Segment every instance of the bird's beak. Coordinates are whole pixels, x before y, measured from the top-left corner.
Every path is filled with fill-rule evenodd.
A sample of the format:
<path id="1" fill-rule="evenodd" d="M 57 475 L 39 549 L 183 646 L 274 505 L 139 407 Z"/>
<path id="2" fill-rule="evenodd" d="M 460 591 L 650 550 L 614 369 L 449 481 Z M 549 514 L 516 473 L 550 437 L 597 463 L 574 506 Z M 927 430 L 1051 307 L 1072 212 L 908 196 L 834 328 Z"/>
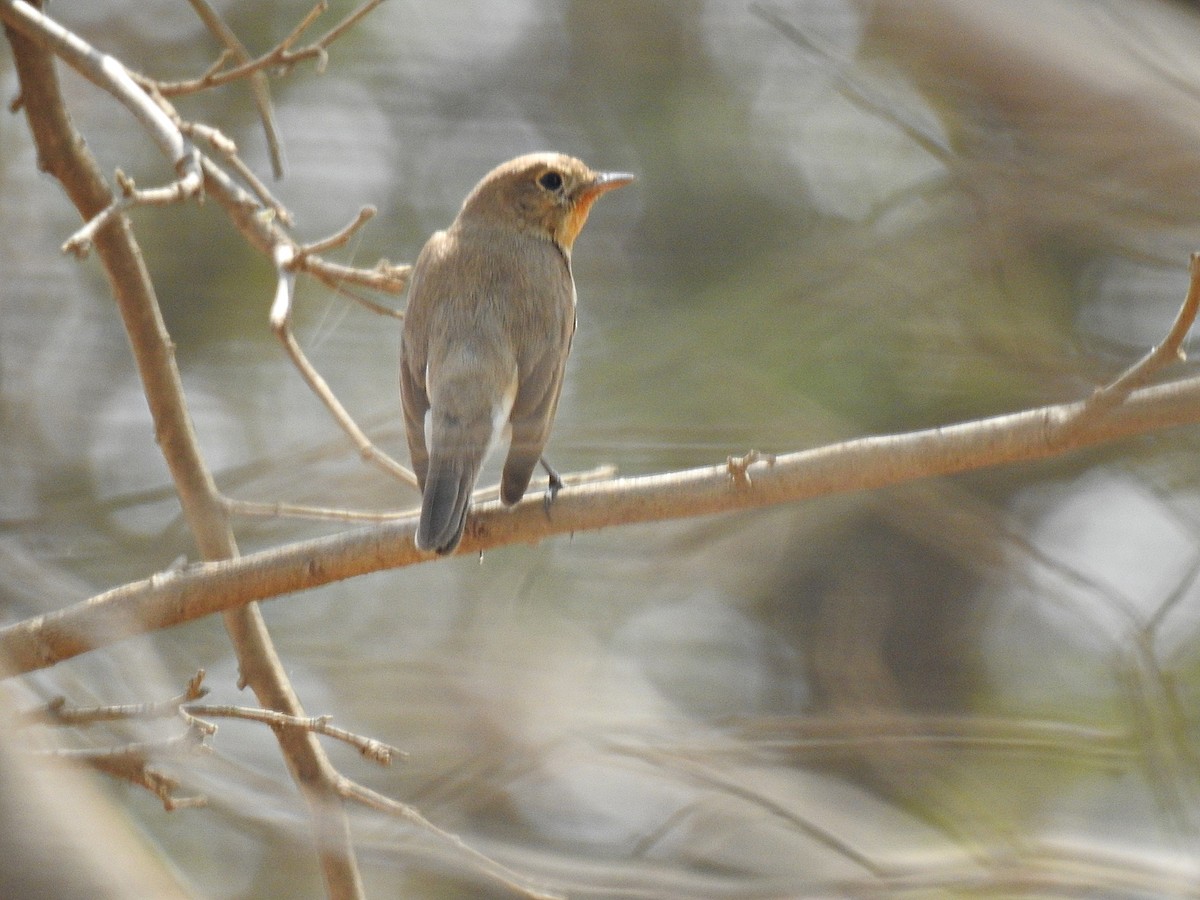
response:
<path id="1" fill-rule="evenodd" d="M 584 196 L 590 199 L 594 199 L 602 194 L 619 187 L 627 185 L 633 182 L 635 178 L 632 174 L 606 172 L 597 174 L 593 182 L 584 192 Z"/>
<path id="2" fill-rule="evenodd" d="M 578 194 L 557 238 L 560 244 L 569 250 L 585 223 L 593 203 L 603 194 L 614 189 L 631 183 L 634 179 L 633 175 L 622 173 L 597 173 L 592 181 Z"/>

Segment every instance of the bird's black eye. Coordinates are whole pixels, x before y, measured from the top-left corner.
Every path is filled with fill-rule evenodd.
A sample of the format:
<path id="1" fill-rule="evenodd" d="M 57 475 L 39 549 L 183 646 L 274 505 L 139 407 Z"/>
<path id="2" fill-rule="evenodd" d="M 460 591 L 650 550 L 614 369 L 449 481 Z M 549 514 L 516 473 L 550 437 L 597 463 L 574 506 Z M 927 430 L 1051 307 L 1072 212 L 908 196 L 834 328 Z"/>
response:
<path id="1" fill-rule="evenodd" d="M 562 187 L 563 181 L 562 177 L 557 171 L 548 171 L 538 178 L 538 184 L 545 189 L 551 191 L 557 191 Z"/>

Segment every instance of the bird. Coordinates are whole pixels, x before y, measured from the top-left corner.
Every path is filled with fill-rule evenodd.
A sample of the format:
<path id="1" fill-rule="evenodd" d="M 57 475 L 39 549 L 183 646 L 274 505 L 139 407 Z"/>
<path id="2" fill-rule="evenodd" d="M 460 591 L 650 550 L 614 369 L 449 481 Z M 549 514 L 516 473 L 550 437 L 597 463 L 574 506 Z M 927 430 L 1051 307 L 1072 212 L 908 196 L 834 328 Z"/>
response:
<path id="1" fill-rule="evenodd" d="M 413 267 L 401 341 L 400 390 L 407 442 L 422 501 L 415 542 L 418 549 L 444 555 L 455 551 L 464 533 L 470 497 L 485 459 L 506 437 L 510 441 L 502 472 L 499 498 L 508 507 L 522 499 L 539 460 L 551 479 L 545 502 L 549 505 L 562 482 L 543 456 L 561 393 L 564 371 L 576 326 L 576 292 L 571 266 L 571 250 L 597 198 L 635 180 L 627 173 L 594 171 L 578 159 L 555 151 L 522 155 L 493 168 L 469 193 L 451 226 L 430 236 Z"/>

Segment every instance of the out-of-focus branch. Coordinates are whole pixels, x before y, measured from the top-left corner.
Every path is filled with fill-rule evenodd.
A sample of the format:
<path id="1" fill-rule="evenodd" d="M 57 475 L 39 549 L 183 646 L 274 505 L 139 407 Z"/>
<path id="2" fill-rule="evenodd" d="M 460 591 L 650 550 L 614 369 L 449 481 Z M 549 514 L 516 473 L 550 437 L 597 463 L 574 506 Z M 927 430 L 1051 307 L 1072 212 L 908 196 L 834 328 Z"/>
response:
<path id="1" fill-rule="evenodd" d="M 95 749 L 57 749 L 40 754 L 55 759 L 81 763 L 110 776 L 143 788 L 158 797 L 167 811 L 206 806 L 208 800 L 202 795 L 179 795 L 180 781 L 155 769 L 154 763 L 156 759 L 184 756 L 203 751 L 202 735 L 191 729 L 180 737 L 156 742 L 128 744 L 113 748 Z"/>
<path id="2" fill-rule="evenodd" d="M 159 720 L 179 717 L 187 726 L 194 741 L 217 733 L 217 726 L 205 720 L 215 718 L 229 718 L 257 722 L 275 728 L 295 728 L 332 738 L 354 747 L 365 757 L 382 765 L 389 765 L 395 759 L 407 756 L 405 752 L 393 746 L 333 725 L 331 716 L 297 717 L 271 710 L 238 706 L 202 704 L 195 702 L 209 693 L 202 683 L 205 673 L 202 668 L 188 683 L 183 693 L 168 700 L 144 703 L 80 707 L 68 705 L 64 697 L 58 697 L 41 707 L 21 713 L 15 720 L 18 725 L 36 724 L 78 728 L 102 723 Z M 118 750 L 128 750 L 138 745 L 126 745 Z M 93 751 L 103 753 L 114 751 Z"/>

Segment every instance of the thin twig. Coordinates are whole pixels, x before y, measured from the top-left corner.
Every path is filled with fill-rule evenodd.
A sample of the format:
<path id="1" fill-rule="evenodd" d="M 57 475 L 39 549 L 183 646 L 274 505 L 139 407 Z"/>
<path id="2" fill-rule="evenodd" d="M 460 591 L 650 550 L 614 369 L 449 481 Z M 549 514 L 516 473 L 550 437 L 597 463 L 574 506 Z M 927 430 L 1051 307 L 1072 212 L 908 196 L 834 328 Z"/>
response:
<path id="1" fill-rule="evenodd" d="M 282 243 L 292 247 L 292 260 L 289 266 L 335 288 L 340 284 L 352 284 L 383 293 L 400 294 L 404 290 L 411 267 L 406 265 L 394 265 L 382 259 L 374 267 L 363 269 L 333 263 L 313 255 L 299 256 L 299 248 L 272 215 L 264 215 L 263 206 L 232 179 L 229 174 L 212 160 L 202 156 L 201 164 L 205 179 L 206 194 L 216 200 L 223 208 L 233 224 L 251 246 L 275 261 L 276 250 Z"/>
<path id="2" fill-rule="evenodd" d="M 275 728 L 295 728 L 326 736 L 353 746 L 365 757 L 382 765 L 389 765 L 397 758 L 407 758 L 407 752 L 388 744 L 332 725 L 332 716 L 298 717 L 267 709 L 222 705 L 193 705 L 183 707 L 183 712 L 199 720 L 206 718 L 233 718 L 265 724 Z"/>
<path id="3" fill-rule="evenodd" d="M 1164 339 L 1108 385 L 1095 391 L 1085 403 L 1079 417 L 1100 416 L 1125 401 L 1134 390 L 1146 384 L 1159 371 L 1167 366 L 1187 359 L 1182 346 L 1195 321 L 1200 305 L 1200 253 L 1192 253 L 1189 263 L 1190 283 L 1185 299 Z"/>
<path id="4" fill-rule="evenodd" d="M 297 253 L 297 258 L 301 259 L 306 256 L 318 254 L 344 246 L 358 230 L 377 214 L 377 210 L 374 206 L 368 205 L 361 208 L 354 219 L 340 230 L 325 238 L 301 246 Z"/>
<path id="5" fill-rule="evenodd" d="M 229 514 L 250 518 L 289 518 L 320 521 L 332 521 L 365 523 L 370 522 L 379 523 L 397 520 L 412 516 L 413 510 L 393 511 L 377 511 L 344 509 L 314 506 L 276 501 L 248 501 L 225 497 L 224 502 Z"/>
<path id="6" fill-rule="evenodd" d="M 480 867 L 481 871 L 495 879 L 503 886 L 533 900 L 566 900 L 561 895 L 536 889 L 524 884 L 522 876 L 495 860 L 472 848 L 456 835 L 437 826 L 419 812 L 416 808 L 378 793 L 344 777 L 339 785 L 339 792 L 343 798 L 387 814 L 398 817 L 424 830 L 439 840 L 452 846 L 460 853 Z"/>
<path id="7" fill-rule="evenodd" d="M 226 497 L 222 500 L 230 515 L 254 518 L 283 518 L 368 523 L 380 523 L 398 521 L 415 516 L 419 510 L 358 510 L 314 506 L 277 501 L 249 501 Z M 610 465 L 602 465 L 586 471 L 562 474 L 563 485 L 578 485 L 615 478 L 616 468 Z M 472 492 L 471 503 L 477 504 L 495 501 L 499 496 L 499 486 L 494 484 Z M 545 491 L 550 481 L 543 476 L 531 480 L 529 491 Z"/>
<path id="8" fill-rule="evenodd" d="M 180 128 L 190 136 L 202 138 L 213 148 L 257 197 L 284 225 L 291 226 L 294 222 L 290 211 L 273 195 L 269 189 L 238 154 L 238 149 L 235 143 L 217 129 L 204 124 L 180 121 Z"/>
<path id="9" fill-rule="evenodd" d="M 189 684 L 188 690 L 183 694 L 167 700 L 133 704 L 107 705 L 91 707 L 77 707 L 68 705 L 63 697 L 54 698 L 42 707 L 23 713 L 21 717 L 22 722 L 48 722 L 52 724 L 75 727 L 86 726 L 103 722 L 135 720 L 151 720 L 174 717 L 183 705 L 201 698 L 209 692 L 207 688 Z"/>
<path id="10" fill-rule="evenodd" d="M 325 381 L 308 360 L 295 338 L 290 327 L 294 274 L 293 270 L 294 248 L 290 245 L 282 243 L 276 247 L 275 257 L 278 275 L 276 296 L 271 308 L 270 325 L 299 372 L 311 389 L 326 407 L 337 423 L 356 445 L 362 458 L 388 474 L 413 487 L 417 485 L 416 476 L 373 444 L 349 414 Z"/>
<path id="11" fill-rule="evenodd" d="M 118 169 L 115 176 L 121 195 L 85 224 L 62 245 L 61 250 L 82 259 L 90 252 L 96 233 L 113 219 L 128 210 L 140 206 L 165 206 L 180 203 L 199 195 L 203 183 L 198 169 L 167 185 L 157 188 L 138 190 L 133 180 Z"/>
<path id="12" fill-rule="evenodd" d="M 316 57 L 318 73 L 323 71 L 329 45 L 380 4 L 383 0 L 369 0 L 342 20 L 339 24 L 313 43 L 293 51 L 291 47 L 328 6 L 321 0 L 287 36 L 268 52 L 253 60 L 230 68 L 211 68 L 199 78 L 173 82 L 159 82 L 158 87 L 165 96 L 176 96 L 205 90 L 221 86 L 269 68 L 279 67 L 285 71 L 302 60 Z"/>
<path id="13" fill-rule="evenodd" d="M 266 72 L 258 71 L 249 76 L 252 96 L 263 126 L 274 176 L 277 181 L 284 176 L 284 163 L 282 145 L 274 115 Z M 251 54 L 207 0 L 189 0 L 198 16 L 209 30 L 225 47 L 229 55 L 222 54 L 222 59 L 231 58 L 240 64 L 251 61 Z"/>
<path id="14" fill-rule="evenodd" d="M 57 749 L 36 753 L 36 756 L 85 764 L 108 775 L 144 788 L 157 796 L 167 812 L 179 809 L 207 806 L 207 799 L 202 795 L 178 797 L 174 792 L 181 786 L 179 781 L 156 770 L 151 764 L 154 757 L 189 755 L 208 751 L 201 734 L 190 731 L 182 736 L 162 741 L 132 743 L 113 748 L 95 749 Z"/>
<path id="15" fill-rule="evenodd" d="M 383 0 L 369 0 L 352 12 L 315 42 L 322 47 L 327 47 L 335 41 L 344 33 L 354 26 L 380 4 Z"/>
<path id="16" fill-rule="evenodd" d="M 344 285 L 348 282 L 376 291 L 393 294 L 402 294 L 413 268 L 407 264 L 393 264 L 386 260 L 380 260 L 374 267 L 367 269 L 348 267 L 310 255 L 297 260 L 296 265 L 298 269 L 316 279 L 329 288 L 363 302 L 360 298 L 353 297 L 344 290 Z M 379 311 L 403 319 L 402 312 L 380 307 Z"/>

